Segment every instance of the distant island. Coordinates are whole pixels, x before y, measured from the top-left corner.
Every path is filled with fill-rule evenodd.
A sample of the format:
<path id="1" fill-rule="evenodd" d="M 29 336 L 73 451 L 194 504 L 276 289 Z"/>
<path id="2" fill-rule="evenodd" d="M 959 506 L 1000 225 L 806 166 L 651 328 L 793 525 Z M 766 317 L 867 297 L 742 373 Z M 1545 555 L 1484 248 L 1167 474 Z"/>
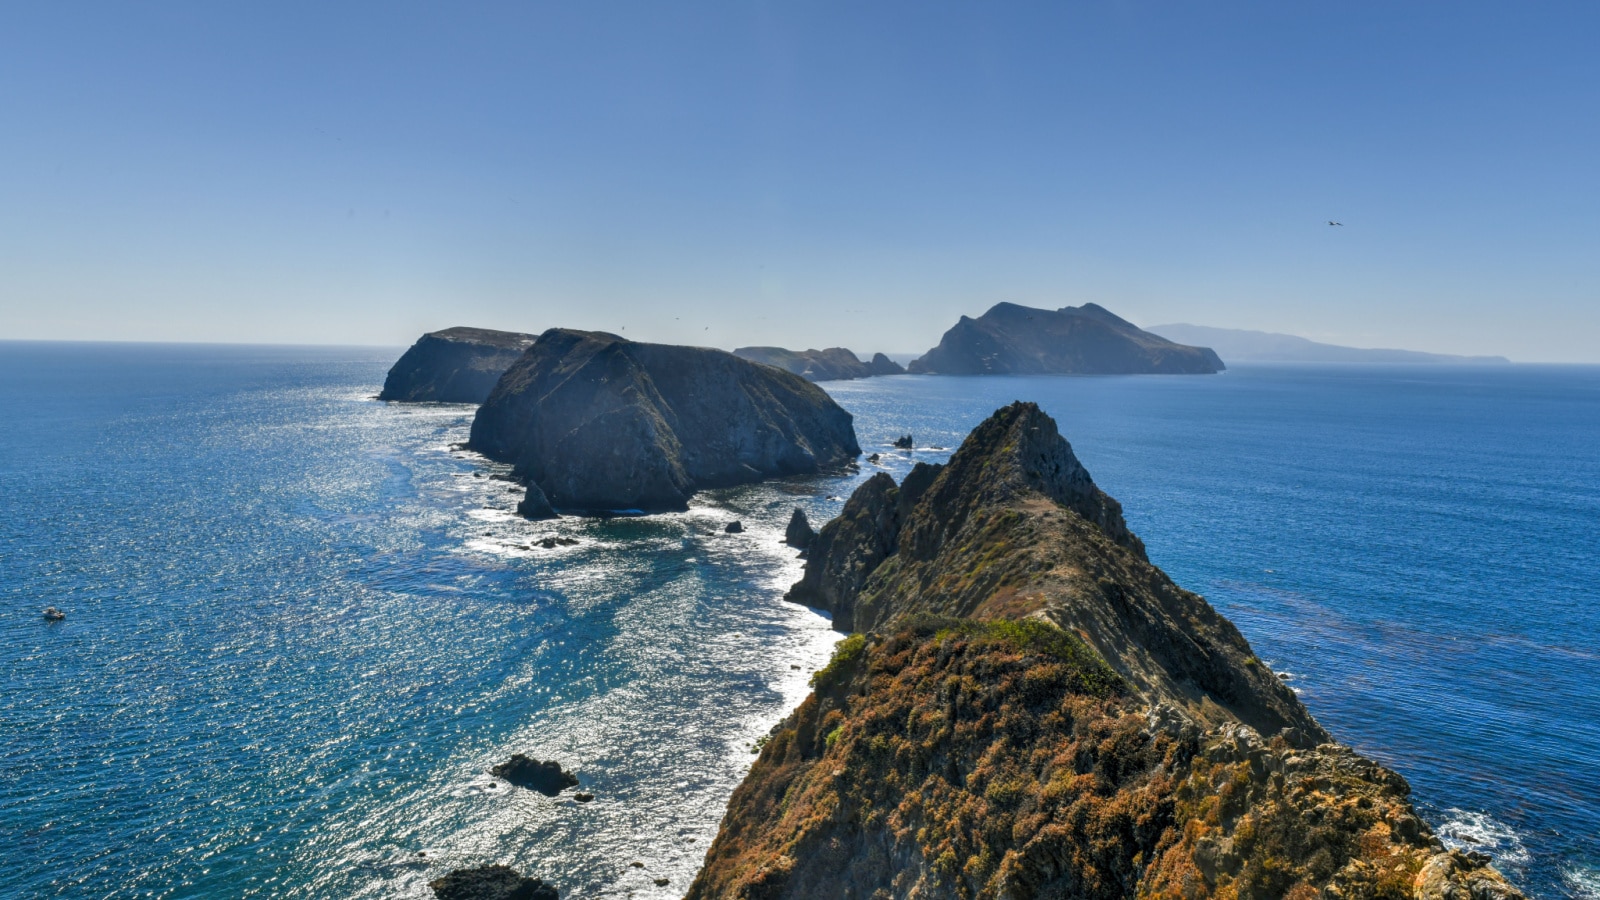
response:
<path id="1" fill-rule="evenodd" d="M 869 362 L 863 362 L 853 351 L 840 347 L 823 350 L 810 349 L 802 351 L 794 351 L 779 347 L 753 346 L 738 348 L 733 351 L 736 356 L 756 362 L 777 367 L 801 376 L 811 381 L 847 380 L 883 375 L 904 374 L 906 370 L 883 353 L 876 353 Z"/>
<path id="2" fill-rule="evenodd" d="M 908 365 L 907 372 L 963 375 L 1012 374 L 1213 374 L 1226 368 L 1219 356 L 1209 348 L 1184 345 L 1141 329 L 1093 303 L 1053 310 L 1037 309 L 1001 302 L 976 319 L 964 316 L 944 334 L 938 346 Z"/>
<path id="3" fill-rule="evenodd" d="M 386 401 L 420 402 L 483 403 L 501 376 L 536 340 L 535 335 L 467 327 L 454 327 L 425 334 L 403 354 L 390 370 L 378 399 Z"/>
<path id="4" fill-rule="evenodd" d="M 551 517 L 557 509 L 582 512 L 683 510 L 694 491 L 787 475 L 812 473 L 851 462 L 860 453 L 851 416 L 818 387 L 797 375 L 714 349 L 633 342 L 610 333 L 549 329 L 506 371 L 473 420 L 469 446 L 490 458 L 514 464 L 514 474 L 528 489 L 519 511 L 530 518 Z"/>
<path id="5" fill-rule="evenodd" d="M 863 483 L 815 539 L 791 599 L 831 611 L 836 628 L 853 632 L 812 680 L 813 693 L 762 740 L 758 760 L 736 792 L 686 900 L 808 900 L 812 898 L 1025 898 L 1311 900 L 1322 898 L 1413 900 L 1521 900 L 1482 854 L 1447 850 L 1418 815 L 1403 777 L 1335 742 L 1227 619 L 1151 564 L 1116 502 L 1097 487 L 1048 416 L 1032 403 L 1014 403 L 979 425 L 946 465 L 918 464 L 899 485 L 882 472 Z"/>
<path id="6" fill-rule="evenodd" d="M 1209 346 L 1229 362 L 1314 362 L 1506 364 L 1510 361 L 1502 356 L 1463 356 L 1394 349 L 1362 349 L 1322 343 L 1291 335 L 1249 330 L 1219 328 L 1179 323 L 1149 327 L 1148 331 L 1175 341 Z"/>

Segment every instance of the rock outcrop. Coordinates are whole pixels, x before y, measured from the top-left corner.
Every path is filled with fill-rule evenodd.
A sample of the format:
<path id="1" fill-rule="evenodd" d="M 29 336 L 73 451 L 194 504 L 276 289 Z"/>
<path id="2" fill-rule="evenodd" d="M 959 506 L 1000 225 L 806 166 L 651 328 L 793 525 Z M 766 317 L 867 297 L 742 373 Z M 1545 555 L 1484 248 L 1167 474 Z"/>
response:
<path id="1" fill-rule="evenodd" d="M 810 524 L 803 510 L 796 507 L 786 528 L 785 535 L 785 543 L 802 550 L 806 550 L 815 539 L 816 533 Z"/>
<path id="2" fill-rule="evenodd" d="M 474 419 L 469 447 L 514 467 L 513 476 L 528 486 L 530 508 L 598 512 L 628 510 L 647 512 L 684 509 L 694 491 L 779 476 L 812 473 L 849 463 L 860 453 L 850 416 L 820 389 L 798 376 L 712 349 L 637 343 L 606 333 L 553 329 L 544 333 L 501 379 Z"/>
<path id="3" fill-rule="evenodd" d="M 886 355 L 880 352 L 875 354 L 867 365 L 870 375 L 879 376 L 905 374 L 907 370 L 898 363 L 892 360 Z"/>
<path id="4" fill-rule="evenodd" d="M 501 376 L 535 341 L 534 335 L 464 327 L 456 327 L 423 335 L 391 368 L 378 399 L 388 401 L 421 402 L 483 403 Z"/>
<path id="5" fill-rule="evenodd" d="M 865 482 L 818 535 L 793 599 L 834 611 L 836 627 L 850 631 L 798 710 L 775 729 L 731 804 L 689 900 L 824 897 L 1029 900 L 1033 898 L 1291 900 L 1377 898 L 1508 900 L 1521 896 L 1481 859 L 1447 851 L 1415 813 L 1403 778 L 1335 743 L 1224 617 L 1153 567 L 1114 500 L 1097 488 L 1049 417 L 1032 404 L 1013 404 L 979 426 L 945 466 L 920 464 L 898 485 L 882 472 Z"/>
<path id="6" fill-rule="evenodd" d="M 558 762 L 536 760 L 519 753 L 514 755 L 508 760 L 493 767 L 490 773 L 516 786 L 534 790 L 547 796 L 556 796 L 565 788 L 577 786 L 580 782 L 576 776 L 562 768 Z"/>
<path id="7" fill-rule="evenodd" d="M 1226 368 L 1211 349 L 1183 345 L 1142 330 L 1093 303 L 1051 311 L 1001 302 L 976 319 L 964 316 L 944 334 L 939 345 L 909 365 L 908 372 L 966 375 L 1006 374 L 1213 374 Z"/>
<path id="8" fill-rule="evenodd" d="M 546 884 L 540 879 L 521 875 L 509 866 L 499 865 L 487 865 L 476 868 L 456 870 L 428 884 L 439 900 L 559 900 L 559 893 L 554 887 Z"/>
<path id="9" fill-rule="evenodd" d="M 753 346 L 734 349 L 733 353 L 739 357 L 794 373 L 812 381 L 849 380 L 888 374 L 901 374 L 905 370 L 882 353 L 876 354 L 870 363 L 863 363 L 856 354 L 845 348 L 813 349 L 794 351 L 778 347 Z"/>

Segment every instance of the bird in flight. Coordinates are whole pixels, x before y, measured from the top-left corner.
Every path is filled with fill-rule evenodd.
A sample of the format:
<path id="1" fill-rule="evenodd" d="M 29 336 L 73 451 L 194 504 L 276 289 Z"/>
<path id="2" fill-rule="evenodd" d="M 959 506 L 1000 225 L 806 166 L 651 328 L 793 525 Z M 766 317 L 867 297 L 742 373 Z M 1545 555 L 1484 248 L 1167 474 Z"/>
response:
<path id="1" fill-rule="evenodd" d="M 1327 224 L 1330 226 L 1336 226 L 1343 227 L 1343 223 L 1331 220 L 1329 220 Z"/>

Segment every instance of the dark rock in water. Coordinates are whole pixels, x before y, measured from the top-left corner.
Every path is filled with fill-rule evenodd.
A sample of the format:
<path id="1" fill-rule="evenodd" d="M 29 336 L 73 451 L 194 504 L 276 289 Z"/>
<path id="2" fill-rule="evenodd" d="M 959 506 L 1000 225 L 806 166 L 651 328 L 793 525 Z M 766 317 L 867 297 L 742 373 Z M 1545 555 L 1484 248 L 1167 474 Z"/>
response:
<path id="1" fill-rule="evenodd" d="M 876 353 L 867 365 L 871 375 L 877 376 L 905 374 L 906 369 L 882 353 Z"/>
<path id="2" fill-rule="evenodd" d="M 64 612 L 53 606 L 48 606 L 43 611 L 42 615 L 45 620 L 54 622 L 63 621 L 66 617 Z"/>
<path id="3" fill-rule="evenodd" d="M 458 869 L 428 884 L 439 900 L 559 900 L 559 893 L 553 886 L 547 885 L 540 879 L 521 875 L 509 866 L 499 865 L 487 865 L 472 869 Z"/>
<path id="4" fill-rule="evenodd" d="M 593 793 L 583 792 L 576 792 L 573 796 L 573 798 L 576 802 L 583 803 L 591 802 L 595 799 L 595 795 Z"/>
<path id="5" fill-rule="evenodd" d="M 741 522 L 736 520 L 728 524 L 724 529 L 726 533 L 741 533 L 743 530 Z"/>
<path id="6" fill-rule="evenodd" d="M 912 449 L 914 444 L 912 435 L 907 434 L 894 440 L 892 445 L 899 449 Z"/>
<path id="7" fill-rule="evenodd" d="M 824 350 L 809 349 L 802 351 L 793 351 L 777 347 L 742 347 L 732 351 L 737 356 L 755 362 L 779 368 L 801 376 L 812 382 L 865 378 L 875 374 L 869 365 L 864 363 L 850 350 L 843 348 L 831 348 Z"/>
<path id="8" fill-rule="evenodd" d="M 630 867 L 637 868 L 644 868 L 645 864 L 641 861 L 634 861 L 630 863 Z"/>
<path id="9" fill-rule="evenodd" d="M 534 790 L 549 796 L 557 796 L 563 789 L 579 785 L 578 777 L 564 770 L 557 761 L 539 761 L 520 754 L 515 754 L 507 762 L 496 765 L 490 773 L 515 785 Z"/>
<path id="10" fill-rule="evenodd" d="M 536 339 L 533 335 L 463 327 L 457 327 L 423 335 L 391 368 L 378 399 L 387 401 L 483 403 L 501 376 Z"/>
<path id="11" fill-rule="evenodd" d="M 553 537 L 545 537 L 538 542 L 540 546 L 546 549 L 552 549 L 558 546 L 559 542 L 557 538 Z"/>
<path id="12" fill-rule="evenodd" d="M 557 543 L 563 546 L 573 546 L 578 544 L 581 542 L 576 539 L 568 537 L 558 537 L 556 539 Z"/>
<path id="13" fill-rule="evenodd" d="M 1179 344 L 1143 330 L 1093 303 L 1051 311 L 1001 302 L 975 320 L 965 316 L 943 336 L 939 345 L 909 365 L 908 372 L 968 375 L 981 374 L 1213 374 L 1226 368 L 1211 349 Z"/>
<path id="14" fill-rule="evenodd" d="M 879 453 L 874 453 L 867 457 L 867 461 L 874 464 L 879 463 L 881 457 Z"/>
<path id="15" fill-rule="evenodd" d="M 526 487 L 524 497 L 519 503 L 517 509 L 518 514 L 530 520 L 543 520 L 559 517 L 543 491 L 538 485 L 529 483 Z"/>
<path id="16" fill-rule="evenodd" d="M 803 550 L 810 546 L 816 535 L 803 510 L 797 507 L 794 510 L 785 532 L 785 542 L 790 545 Z"/>
<path id="17" fill-rule="evenodd" d="M 654 880 L 654 885 L 662 887 L 669 885 L 669 879 L 664 877 L 659 877 Z"/>
<path id="18" fill-rule="evenodd" d="M 860 453 L 850 416 L 821 390 L 798 376 L 711 349 L 636 343 L 605 333 L 553 329 L 544 333 L 504 376 L 478 412 L 471 431 L 471 448 L 497 460 L 514 463 L 516 474 L 531 486 L 539 487 L 553 507 L 591 512 L 683 510 L 695 490 L 746 483 L 774 476 L 813 473 L 847 463 Z"/>

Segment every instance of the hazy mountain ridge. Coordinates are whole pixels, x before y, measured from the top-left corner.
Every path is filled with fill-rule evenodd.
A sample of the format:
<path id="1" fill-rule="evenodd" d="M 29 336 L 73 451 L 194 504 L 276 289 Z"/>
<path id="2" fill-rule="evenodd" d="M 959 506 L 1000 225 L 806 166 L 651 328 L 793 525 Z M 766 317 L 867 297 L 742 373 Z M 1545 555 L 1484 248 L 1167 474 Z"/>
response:
<path id="1" fill-rule="evenodd" d="M 1231 329 L 1178 323 L 1150 327 L 1145 330 L 1182 343 L 1202 343 L 1210 347 L 1227 362 L 1328 362 L 1506 364 L 1511 361 L 1502 356 L 1467 356 L 1394 349 L 1363 349 L 1323 343 L 1292 335 L 1241 329 Z"/>

